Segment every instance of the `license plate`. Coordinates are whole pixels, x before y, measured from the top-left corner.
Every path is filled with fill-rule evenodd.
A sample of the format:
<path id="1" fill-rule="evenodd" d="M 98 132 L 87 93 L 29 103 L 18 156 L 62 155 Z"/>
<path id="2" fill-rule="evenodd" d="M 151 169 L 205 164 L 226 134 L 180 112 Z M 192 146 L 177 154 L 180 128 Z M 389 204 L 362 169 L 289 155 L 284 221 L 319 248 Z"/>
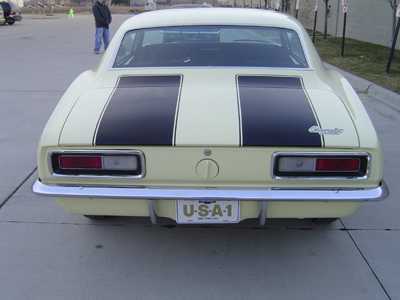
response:
<path id="1" fill-rule="evenodd" d="M 177 223 L 181 224 L 185 224 L 214 223 L 238 223 L 239 219 L 239 201 L 217 201 L 195 200 L 176 200 L 176 211 Z"/>

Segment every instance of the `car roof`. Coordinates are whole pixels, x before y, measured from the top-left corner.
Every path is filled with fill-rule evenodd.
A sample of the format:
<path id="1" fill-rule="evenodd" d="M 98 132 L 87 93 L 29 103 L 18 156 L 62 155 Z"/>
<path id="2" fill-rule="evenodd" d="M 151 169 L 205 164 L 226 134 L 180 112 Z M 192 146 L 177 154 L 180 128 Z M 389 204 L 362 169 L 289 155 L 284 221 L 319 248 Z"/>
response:
<path id="1" fill-rule="evenodd" d="M 15 9 L 13 8 L 19 8 L 17 4 L 13 2 L 7 1 L 1 1 L 0 4 L 3 7 Z"/>
<path id="2" fill-rule="evenodd" d="M 285 28 L 301 31 L 302 27 L 295 18 L 278 12 L 259 9 L 229 8 L 189 8 L 185 9 L 178 9 L 160 10 L 142 13 L 129 19 L 119 28 L 125 32 L 134 29 L 169 26 L 186 25 L 238 25 L 269 26 Z"/>
<path id="3" fill-rule="evenodd" d="M 185 9 L 190 8 L 207 8 L 212 7 L 212 5 L 207 3 L 199 4 L 195 4 L 189 3 L 187 4 L 180 4 L 174 5 L 170 8 L 172 9 L 176 9 L 185 8 Z"/>

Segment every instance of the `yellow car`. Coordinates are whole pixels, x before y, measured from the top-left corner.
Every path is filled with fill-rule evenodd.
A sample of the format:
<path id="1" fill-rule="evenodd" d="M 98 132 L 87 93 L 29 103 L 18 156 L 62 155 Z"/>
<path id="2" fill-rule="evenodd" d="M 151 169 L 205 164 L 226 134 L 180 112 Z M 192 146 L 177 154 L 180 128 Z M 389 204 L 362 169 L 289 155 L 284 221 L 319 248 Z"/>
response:
<path id="1" fill-rule="evenodd" d="M 96 219 L 106 216 L 148 216 L 154 225 L 159 217 L 171 218 L 180 224 L 236 223 L 249 218 L 258 218 L 260 225 L 264 225 L 267 218 L 310 218 L 323 224 L 353 214 L 363 202 L 381 200 L 388 196 L 388 189 L 382 178 L 382 150 L 374 128 L 359 98 L 347 80 L 337 72 L 324 67 L 305 29 L 292 17 L 275 12 L 256 9 L 216 8 L 195 8 L 148 12 L 132 17 L 120 27 L 97 69 L 84 72 L 73 82 L 60 101 L 43 132 L 38 149 L 38 179 L 33 186 L 33 192 L 39 195 L 54 197 L 66 211 Z"/>

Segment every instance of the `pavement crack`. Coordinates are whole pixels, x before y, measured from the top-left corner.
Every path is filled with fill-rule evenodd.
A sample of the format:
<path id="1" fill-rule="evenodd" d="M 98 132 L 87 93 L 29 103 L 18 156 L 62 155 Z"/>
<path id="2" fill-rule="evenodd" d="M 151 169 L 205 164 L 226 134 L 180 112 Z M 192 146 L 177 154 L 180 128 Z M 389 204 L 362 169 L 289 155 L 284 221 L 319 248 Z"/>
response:
<path id="1" fill-rule="evenodd" d="M 340 221 L 343 227 L 352 241 L 370 270 L 378 282 L 385 293 L 389 300 L 393 300 L 392 299 L 389 294 L 385 288 L 383 284 L 376 273 L 363 253 L 360 248 L 355 241 L 350 232 L 346 227 L 340 218 L 339 222 Z"/>
<path id="2" fill-rule="evenodd" d="M 36 166 L 31 173 L 13 190 L 5 199 L 0 205 L 0 210 L 8 201 L 8 200 L 12 198 L 15 194 L 26 182 L 35 172 L 36 172 L 37 168 Z"/>

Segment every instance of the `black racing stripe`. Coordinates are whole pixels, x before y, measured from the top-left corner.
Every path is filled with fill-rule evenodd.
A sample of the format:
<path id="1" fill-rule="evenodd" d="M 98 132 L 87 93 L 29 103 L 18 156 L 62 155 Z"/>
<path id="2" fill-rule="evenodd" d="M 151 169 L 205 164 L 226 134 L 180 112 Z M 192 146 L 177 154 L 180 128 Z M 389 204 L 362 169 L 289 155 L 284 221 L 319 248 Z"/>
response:
<path id="1" fill-rule="evenodd" d="M 115 90 L 107 106 L 99 123 L 97 133 L 95 140 L 95 145 L 161 145 L 172 146 L 173 142 L 173 134 L 177 104 L 180 90 L 181 76 L 131 76 L 129 77 L 121 77 Z"/>
<path id="2" fill-rule="evenodd" d="M 303 88 L 300 78 L 294 77 L 241 76 L 238 76 L 238 82 L 241 112 L 242 134 L 242 146 L 283 146 L 306 147 L 322 147 L 322 142 L 319 134 L 311 133 L 307 130 L 312 126 L 318 124 L 310 104 Z"/>

